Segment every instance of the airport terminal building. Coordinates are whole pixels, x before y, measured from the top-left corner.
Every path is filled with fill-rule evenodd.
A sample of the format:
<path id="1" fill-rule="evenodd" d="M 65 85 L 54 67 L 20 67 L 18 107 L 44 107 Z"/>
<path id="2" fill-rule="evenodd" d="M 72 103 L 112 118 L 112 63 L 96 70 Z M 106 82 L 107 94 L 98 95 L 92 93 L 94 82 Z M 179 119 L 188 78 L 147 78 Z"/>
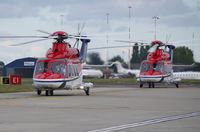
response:
<path id="1" fill-rule="evenodd" d="M 15 60 L 14 61 L 9 63 L 10 64 L 5 65 L 4 70 L 4 76 L 8 76 L 13 74 L 16 75 L 21 75 L 21 77 L 28 78 L 32 78 L 33 76 L 34 69 L 37 59 L 38 58 L 26 57 L 28 58 L 23 58 Z"/>

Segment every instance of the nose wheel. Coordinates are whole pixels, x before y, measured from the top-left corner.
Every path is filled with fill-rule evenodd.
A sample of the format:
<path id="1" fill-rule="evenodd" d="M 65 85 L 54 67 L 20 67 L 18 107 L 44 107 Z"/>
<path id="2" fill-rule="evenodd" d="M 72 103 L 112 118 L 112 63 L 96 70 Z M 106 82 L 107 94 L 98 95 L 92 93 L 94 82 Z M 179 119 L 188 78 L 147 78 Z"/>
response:
<path id="1" fill-rule="evenodd" d="M 90 94 L 90 88 L 88 87 L 84 89 L 86 95 L 89 96 Z"/>
<path id="2" fill-rule="evenodd" d="M 149 88 L 155 88 L 155 83 L 151 82 L 153 83 L 149 83 L 148 82 Z"/>
<path id="3" fill-rule="evenodd" d="M 51 96 L 55 95 L 54 94 L 54 90 L 45 90 L 45 95 L 48 96 L 50 95 Z M 41 95 L 42 91 L 43 90 L 37 90 L 37 95 Z"/>
<path id="4" fill-rule="evenodd" d="M 41 90 L 37 90 L 37 95 L 41 95 L 42 90 L 41 92 Z"/>
<path id="5" fill-rule="evenodd" d="M 48 95 L 53 96 L 54 92 L 53 90 L 46 90 L 45 93 L 46 96 L 50 96 Z"/>
<path id="6" fill-rule="evenodd" d="M 176 88 L 179 88 L 179 84 L 177 83 L 175 83 Z"/>

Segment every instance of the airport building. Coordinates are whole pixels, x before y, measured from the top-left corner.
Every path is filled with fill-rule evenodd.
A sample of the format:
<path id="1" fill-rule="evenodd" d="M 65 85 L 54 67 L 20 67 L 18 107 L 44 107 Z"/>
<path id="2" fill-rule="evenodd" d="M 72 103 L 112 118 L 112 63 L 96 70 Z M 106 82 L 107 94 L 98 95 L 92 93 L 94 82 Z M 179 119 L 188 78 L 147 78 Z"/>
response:
<path id="1" fill-rule="evenodd" d="M 32 78 L 33 76 L 34 69 L 37 59 L 38 58 L 34 58 L 28 57 L 29 58 L 24 58 L 15 60 L 12 62 L 11 62 L 4 67 L 4 76 L 15 75 L 20 75 L 21 77 L 28 78 Z"/>
<path id="2" fill-rule="evenodd" d="M 4 62 L 0 61 L 0 76 L 3 76 L 3 74 Z"/>

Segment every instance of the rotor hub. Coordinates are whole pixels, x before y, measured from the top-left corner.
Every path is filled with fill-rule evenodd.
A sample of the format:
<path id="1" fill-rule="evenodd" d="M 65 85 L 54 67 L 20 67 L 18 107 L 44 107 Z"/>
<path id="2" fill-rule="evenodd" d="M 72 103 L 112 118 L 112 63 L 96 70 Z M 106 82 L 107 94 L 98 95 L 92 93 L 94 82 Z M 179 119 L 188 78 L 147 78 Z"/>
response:
<path id="1" fill-rule="evenodd" d="M 50 36 L 54 37 L 52 38 L 58 41 L 59 42 L 63 42 L 63 40 L 68 38 L 69 34 L 68 36 L 68 33 L 61 31 L 56 31 L 58 32 L 55 32 Z"/>

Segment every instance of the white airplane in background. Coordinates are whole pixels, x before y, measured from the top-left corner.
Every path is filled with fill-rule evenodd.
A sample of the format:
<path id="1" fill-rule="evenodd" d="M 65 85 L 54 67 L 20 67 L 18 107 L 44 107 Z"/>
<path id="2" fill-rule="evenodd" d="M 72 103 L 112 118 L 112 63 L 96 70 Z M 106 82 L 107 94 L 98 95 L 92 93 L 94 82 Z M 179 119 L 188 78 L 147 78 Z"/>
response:
<path id="1" fill-rule="evenodd" d="M 177 77 L 181 79 L 187 79 L 185 80 L 190 79 L 200 80 L 200 72 L 188 71 L 184 71 L 186 72 L 174 72 L 173 75 L 175 77 Z"/>
<path id="2" fill-rule="evenodd" d="M 82 69 L 83 78 L 84 77 L 95 78 L 99 78 L 103 77 L 103 72 L 101 70 L 93 69 Z"/>
<path id="3" fill-rule="evenodd" d="M 136 75 L 134 76 L 138 77 L 139 76 L 140 70 L 138 69 L 139 70 L 128 69 L 124 68 L 120 62 L 118 61 L 114 62 L 110 65 L 115 65 L 117 69 L 117 73 L 129 75 L 128 74 Z"/>
<path id="4" fill-rule="evenodd" d="M 99 69 L 103 69 L 107 67 L 111 67 L 113 65 L 93 65 L 84 63 L 82 66 L 83 66 L 83 68 L 82 72 L 84 77 L 95 78 L 99 78 L 103 77 L 103 72 Z"/>

